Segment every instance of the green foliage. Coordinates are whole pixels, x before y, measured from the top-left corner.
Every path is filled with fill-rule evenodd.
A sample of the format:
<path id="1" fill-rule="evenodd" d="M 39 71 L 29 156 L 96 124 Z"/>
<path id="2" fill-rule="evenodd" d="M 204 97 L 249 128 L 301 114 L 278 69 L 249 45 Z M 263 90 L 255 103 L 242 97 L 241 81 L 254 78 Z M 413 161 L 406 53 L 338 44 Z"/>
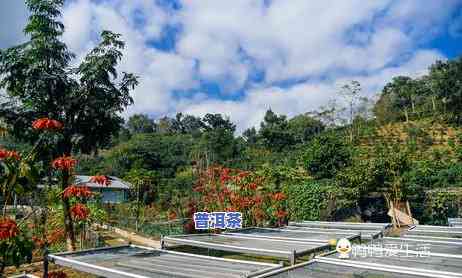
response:
<path id="1" fill-rule="evenodd" d="M 16 236 L 6 240 L 0 240 L 0 276 L 3 274 L 5 266 L 12 265 L 18 267 L 24 263 L 30 263 L 32 259 L 32 252 L 34 248 L 34 245 L 30 238 L 30 235 L 22 232 Z"/>
<path id="2" fill-rule="evenodd" d="M 129 93 L 137 84 L 137 77 L 127 72 L 119 76 L 116 68 L 121 58 L 124 44 L 119 35 L 108 31 L 102 31 L 100 43 L 85 56 L 81 64 L 76 68 L 72 68 L 73 55 L 61 40 L 65 28 L 60 21 L 63 1 L 29 0 L 25 2 L 31 13 L 28 24 L 24 29 L 30 40 L 26 43 L 0 51 L 0 88 L 6 89 L 7 98 L 0 106 L 0 115 L 12 128 L 11 134 L 20 140 L 35 142 L 37 134 L 32 132 L 30 124 L 37 118 L 46 117 L 58 120 L 64 124 L 63 136 L 58 144 L 57 154 L 69 154 L 73 151 L 91 152 L 109 144 L 112 135 L 116 135 L 122 126 L 123 120 L 119 113 L 133 101 Z"/>
<path id="3" fill-rule="evenodd" d="M 206 114 L 203 119 L 204 128 L 204 132 L 199 143 L 198 148 L 199 155 L 203 156 L 209 163 L 216 163 L 220 161 L 227 161 L 232 159 L 237 156 L 238 146 L 234 136 L 234 134 L 236 127 L 228 118 L 223 118 L 222 114 Z"/>
<path id="4" fill-rule="evenodd" d="M 461 114 L 462 108 L 462 84 L 461 80 L 462 72 L 462 57 L 460 57 L 455 59 L 443 62 L 444 61 L 439 61 L 430 67 L 429 79 L 431 88 L 435 93 L 439 99 L 443 100 L 443 111 L 446 117 L 451 121 L 459 125 L 462 124 L 462 118 Z"/>
<path id="5" fill-rule="evenodd" d="M 269 190 L 275 191 L 279 191 L 283 188 L 290 185 L 295 184 L 303 183 L 311 179 L 308 175 L 303 169 L 299 169 L 286 166 L 283 165 L 279 166 L 275 166 L 263 165 L 260 169 L 256 171 L 256 174 L 264 178 L 265 187 Z"/>
<path id="6" fill-rule="evenodd" d="M 288 146 L 293 145 L 295 141 L 293 134 L 288 129 L 289 125 L 285 115 L 281 115 L 279 116 L 272 111 L 268 110 L 265 115 L 259 131 L 259 136 L 262 142 L 265 147 L 271 150 L 277 151 L 281 151 Z"/>
<path id="7" fill-rule="evenodd" d="M 304 152 L 303 161 L 306 168 L 310 174 L 319 179 L 328 178 L 333 178 L 337 172 L 351 163 L 351 157 L 352 155 L 350 146 L 341 138 L 340 138 L 333 133 L 326 133 L 314 138 L 309 144 Z"/>
<path id="8" fill-rule="evenodd" d="M 462 199 L 462 191 L 459 189 L 447 190 L 449 189 L 438 189 L 431 191 L 427 192 L 426 196 L 425 205 L 425 219 L 426 223 L 438 225 L 447 225 L 447 217 L 461 217 Z"/>
<path id="9" fill-rule="evenodd" d="M 319 120 L 305 114 L 301 114 L 303 115 L 298 115 L 292 118 L 288 122 L 288 128 L 294 137 L 295 142 L 298 144 L 302 144 L 307 143 L 316 135 L 322 132 L 325 128 L 324 124 Z"/>
<path id="10" fill-rule="evenodd" d="M 191 152 L 191 148 L 194 142 L 190 135 L 171 135 L 149 134 L 138 134 L 133 136 L 130 140 L 119 145 L 104 154 L 103 165 L 106 173 L 117 176 L 123 177 L 133 168 L 142 168 L 148 170 L 154 170 L 162 177 L 173 177 L 179 168 L 183 166 L 190 165 L 190 160 L 189 156 Z"/>
<path id="11" fill-rule="evenodd" d="M 128 129 L 131 134 L 144 133 L 152 133 L 156 130 L 156 126 L 154 121 L 144 114 L 135 114 L 131 116 L 130 116 L 126 125 Z"/>
<path id="12" fill-rule="evenodd" d="M 340 213 L 340 211 L 355 207 L 360 193 L 355 189 L 342 188 L 338 186 L 330 180 L 313 180 L 294 184 L 287 184 L 284 189 L 284 192 L 288 195 L 287 205 L 290 219 L 295 221 L 304 220 L 331 220 L 335 218 L 337 213 Z"/>

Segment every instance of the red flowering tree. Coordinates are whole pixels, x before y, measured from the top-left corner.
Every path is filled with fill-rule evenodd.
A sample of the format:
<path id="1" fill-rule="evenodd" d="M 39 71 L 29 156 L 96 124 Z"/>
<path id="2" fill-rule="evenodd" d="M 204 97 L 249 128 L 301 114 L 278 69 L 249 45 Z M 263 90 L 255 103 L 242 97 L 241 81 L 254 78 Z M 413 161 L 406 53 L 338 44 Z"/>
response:
<path id="1" fill-rule="evenodd" d="M 69 156 L 61 156 L 52 161 L 52 167 L 56 170 L 57 174 L 60 178 L 61 184 L 61 199 L 63 206 L 65 232 L 68 243 L 68 249 L 72 250 L 76 249 L 75 227 L 75 222 L 83 224 L 88 220 L 90 213 L 90 209 L 85 204 L 88 198 L 92 197 L 94 195 L 87 186 L 79 186 L 71 184 L 73 177 L 73 171 L 77 161 L 73 158 Z M 102 175 L 90 177 L 90 182 L 93 182 L 108 186 L 111 182 L 109 178 Z"/>
<path id="2" fill-rule="evenodd" d="M 0 277 L 2 277 L 6 266 L 12 264 L 18 267 L 22 263 L 26 261 L 30 261 L 32 256 L 33 243 L 19 227 L 15 221 L 11 219 L 3 217 L 4 218 L 0 218 Z"/>
<path id="3" fill-rule="evenodd" d="M 17 224 L 15 220 L 11 219 L 7 216 L 8 206 L 12 199 L 14 194 L 19 194 L 26 191 L 29 186 L 37 181 L 34 174 L 36 170 L 30 155 L 21 156 L 17 151 L 4 149 L 0 149 L 0 188 L 1 192 L 0 196 L 3 196 L 4 200 L 2 215 L 0 217 L 0 276 L 1 278 L 5 267 L 12 264 L 17 266 L 26 261 L 30 260 L 33 248 L 33 244 L 28 234 L 22 231 L 22 228 Z"/>
<path id="4" fill-rule="evenodd" d="M 287 215 L 284 206 L 286 196 L 281 192 L 273 192 L 264 186 L 264 179 L 253 173 L 236 169 L 232 169 L 221 167 L 212 167 L 208 169 L 199 177 L 194 189 L 197 194 L 196 198 L 188 204 L 188 214 L 191 216 L 194 212 L 201 211 L 234 211 L 241 212 L 243 216 L 243 226 L 249 226 L 276 225 L 281 225 L 284 221 Z"/>

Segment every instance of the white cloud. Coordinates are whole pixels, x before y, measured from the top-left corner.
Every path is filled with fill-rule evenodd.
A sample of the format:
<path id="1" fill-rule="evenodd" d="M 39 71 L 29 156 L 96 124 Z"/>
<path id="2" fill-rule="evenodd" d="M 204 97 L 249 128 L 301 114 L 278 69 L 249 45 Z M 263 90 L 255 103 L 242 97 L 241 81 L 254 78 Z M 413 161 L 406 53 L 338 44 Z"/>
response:
<path id="1" fill-rule="evenodd" d="M 179 108 L 186 113 L 202 116 L 207 113 L 222 113 L 230 116 L 231 119 L 239 123 L 238 128 L 239 133 L 251 126 L 258 126 L 266 110 L 270 108 L 276 113 L 288 115 L 290 117 L 306 112 L 315 110 L 322 106 L 327 105 L 331 99 L 336 99 L 339 104 L 342 100 L 338 93 L 342 85 L 352 80 L 356 80 L 360 82 L 365 95 L 371 97 L 385 85 L 393 76 L 406 75 L 417 77 L 426 73 L 428 65 L 436 60 L 445 58 L 441 54 L 435 51 L 418 51 L 411 59 L 399 66 L 386 68 L 371 75 L 364 75 L 348 76 L 329 81 L 319 82 L 315 83 L 311 82 L 307 82 L 285 89 L 278 87 L 267 87 L 250 90 L 244 99 L 237 101 L 226 101 L 201 99 L 193 101 L 187 101 L 180 104 Z"/>
<path id="2" fill-rule="evenodd" d="M 127 109 L 127 114 L 141 112 L 156 115 L 172 114 L 179 111 L 201 115 L 211 112 L 228 114 L 238 125 L 240 131 L 247 127 L 258 124 L 266 110 L 271 107 L 274 111 L 291 116 L 318 108 L 334 97 L 339 85 L 354 79 L 361 82 L 366 93 L 372 95 L 394 76 L 403 74 L 410 75 L 419 75 L 435 60 L 445 58 L 439 51 L 424 48 L 425 43 L 448 29 L 448 19 L 453 15 L 460 0 L 431 1 L 411 0 L 336 0 L 314 1 L 298 0 L 248 1 L 204 0 L 198 1 L 180 0 L 182 9 L 176 10 L 160 7 L 159 1 L 145 0 L 107 0 L 103 1 L 85 0 L 73 0 L 66 5 L 63 15 L 63 20 L 66 26 L 65 41 L 81 60 L 84 54 L 96 44 L 100 30 L 108 29 L 122 34 L 126 44 L 120 70 L 137 73 L 140 77 L 140 85 L 134 92 L 135 105 Z M 166 51 L 153 48 L 152 41 L 161 39 L 168 25 L 181 26 L 174 50 Z M 210 96 L 200 87 L 199 80 L 214 82 L 222 89 L 221 96 Z M 6 25 L 1 24 L 2 41 L 21 41 L 17 31 L 4 34 Z M 2 13 L 10 6 L 21 1 L 7 0 L 0 3 Z M 256 70 L 264 72 L 263 80 L 251 80 Z M 242 94 L 235 100 L 222 100 L 222 98 L 233 99 L 236 93 Z M 13 24 L 17 27 L 22 24 L 19 19 Z M 182 96 L 180 90 L 190 91 Z M 278 86 L 281 82 L 290 86 Z"/>
<path id="3" fill-rule="evenodd" d="M 139 28 L 138 23 L 130 15 L 136 12 L 152 12 L 161 13 L 160 8 L 154 6 L 153 1 L 122 1 L 95 3 L 88 0 L 79 0 L 66 7 L 63 15 L 67 29 L 73 34 L 64 37 L 72 51 L 76 52 L 80 60 L 97 42 L 99 33 L 103 30 L 109 30 L 122 34 L 122 38 L 126 43 L 123 59 L 118 70 L 136 73 L 140 78 L 140 83 L 133 95 L 136 105 L 129 108 L 126 113 L 128 114 L 137 112 L 163 114 L 168 113 L 175 109 L 172 94 L 173 90 L 190 89 L 196 85 L 194 74 L 194 61 L 172 53 L 163 52 L 149 46 L 149 40 L 160 35 L 161 23 L 146 19 L 144 28 Z"/>

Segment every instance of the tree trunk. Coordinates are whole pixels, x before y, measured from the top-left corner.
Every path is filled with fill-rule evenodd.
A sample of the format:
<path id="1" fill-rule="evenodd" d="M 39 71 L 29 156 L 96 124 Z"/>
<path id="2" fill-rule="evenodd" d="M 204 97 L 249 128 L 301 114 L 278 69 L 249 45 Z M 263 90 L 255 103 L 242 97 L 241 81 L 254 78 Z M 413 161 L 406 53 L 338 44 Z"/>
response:
<path id="1" fill-rule="evenodd" d="M 66 236 L 67 246 L 68 251 L 75 251 L 76 249 L 76 243 L 74 227 L 72 218 L 70 210 L 70 204 L 69 199 L 62 196 L 63 207 L 64 217 L 64 224 Z M 63 179 L 61 188 L 63 192 L 67 187 L 69 183 L 69 173 L 65 171 L 63 171 Z"/>
<path id="2" fill-rule="evenodd" d="M 436 111 L 436 107 L 435 98 L 433 95 L 431 98 L 432 102 L 432 107 L 434 113 Z"/>

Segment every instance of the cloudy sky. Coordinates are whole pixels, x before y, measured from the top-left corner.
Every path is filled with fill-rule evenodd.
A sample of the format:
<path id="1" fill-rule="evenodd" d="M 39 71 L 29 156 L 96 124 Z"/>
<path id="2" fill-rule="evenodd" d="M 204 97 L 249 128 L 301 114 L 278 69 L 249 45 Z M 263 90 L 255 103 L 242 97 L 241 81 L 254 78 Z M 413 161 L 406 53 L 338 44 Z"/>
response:
<path id="1" fill-rule="evenodd" d="M 462 54 L 462 0 L 270 0 L 67 0 L 62 19 L 67 29 L 63 39 L 79 58 L 96 44 L 100 30 L 108 29 L 122 34 L 127 44 L 120 70 L 133 72 L 141 76 L 140 85 L 134 92 L 135 105 L 128 109 L 127 114 L 146 113 L 155 117 L 183 112 L 198 115 L 210 112 L 227 114 L 238 124 L 239 130 L 258 124 L 267 108 L 291 116 L 318 108 L 334 98 L 341 85 L 351 80 L 360 80 L 365 94 L 373 97 L 391 77 L 398 75 L 422 75 L 434 60 L 453 58 Z M 0 0 L 0 48 L 8 47 L 25 40 L 21 32 L 28 17 L 23 0 Z"/>

